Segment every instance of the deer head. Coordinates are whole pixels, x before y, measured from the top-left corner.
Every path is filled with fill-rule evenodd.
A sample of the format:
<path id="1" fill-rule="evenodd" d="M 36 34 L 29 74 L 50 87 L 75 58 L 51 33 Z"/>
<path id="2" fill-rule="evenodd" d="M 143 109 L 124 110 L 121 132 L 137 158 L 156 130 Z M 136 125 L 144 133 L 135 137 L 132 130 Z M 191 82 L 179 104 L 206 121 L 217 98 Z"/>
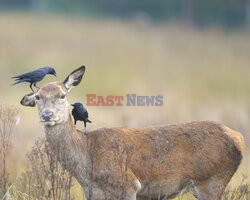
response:
<path id="1" fill-rule="evenodd" d="M 40 120 L 46 126 L 52 126 L 63 123 L 67 121 L 69 116 L 69 104 L 66 98 L 69 91 L 80 83 L 85 72 L 85 66 L 81 66 L 81 67 L 75 70 L 62 82 L 51 82 L 44 85 L 37 91 L 33 93 L 28 94 L 23 97 L 20 103 L 24 106 L 34 107 L 38 104 L 38 108 Z"/>

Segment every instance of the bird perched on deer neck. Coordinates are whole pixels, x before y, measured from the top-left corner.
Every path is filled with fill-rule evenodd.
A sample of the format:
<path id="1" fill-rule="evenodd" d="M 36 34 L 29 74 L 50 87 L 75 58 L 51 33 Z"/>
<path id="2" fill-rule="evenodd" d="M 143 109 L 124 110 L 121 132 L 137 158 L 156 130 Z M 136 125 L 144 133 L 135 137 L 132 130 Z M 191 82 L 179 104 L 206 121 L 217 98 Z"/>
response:
<path id="1" fill-rule="evenodd" d="M 87 122 L 92 123 L 88 118 L 88 113 L 86 109 L 81 103 L 77 102 L 78 103 L 71 104 L 74 108 L 72 110 L 72 114 L 74 119 L 74 123 L 76 126 L 76 122 L 79 120 L 79 121 L 83 121 L 84 123 L 84 133 L 86 136 L 86 124 Z"/>
<path id="2" fill-rule="evenodd" d="M 14 84 L 12 84 L 12 86 L 23 82 L 28 82 L 30 83 L 30 87 L 33 92 L 35 92 L 34 91 L 32 87 L 33 84 L 36 88 L 40 88 L 35 84 L 40 81 L 44 79 L 44 77 L 48 74 L 54 75 L 56 78 L 56 73 L 54 69 L 54 68 L 47 66 L 49 67 L 43 67 L 38 69 L 31 72 L 26 73 L 21 75 L 12 77 L 12 78 L 16 79 Z"/>

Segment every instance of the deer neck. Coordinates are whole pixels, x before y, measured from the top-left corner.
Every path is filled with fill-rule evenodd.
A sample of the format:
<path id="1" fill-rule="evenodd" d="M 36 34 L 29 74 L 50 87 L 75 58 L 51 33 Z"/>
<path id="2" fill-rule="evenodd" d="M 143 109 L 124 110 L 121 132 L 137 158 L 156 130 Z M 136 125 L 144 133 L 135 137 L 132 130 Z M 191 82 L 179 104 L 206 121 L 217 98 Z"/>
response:
<path id="1" fill-rule="evenodd" d="M 68 119 L 66 123 L 62 123 L 51 127 L 45 126 L 44 127 L 47 142 L 52 151 L 56 154 L 57 159 L 64 168 L 71 172 L 75 177 L 81 179 L 78 174 L 83 174 L 83 170 L 86 174 L 89 167 L 89 157 L 86 150 L 87 148 L 87 141 L 86 137 L 83 133 L 79 133 L 74 126 L 73 123 L 71 114 L 70 113 Z"/>

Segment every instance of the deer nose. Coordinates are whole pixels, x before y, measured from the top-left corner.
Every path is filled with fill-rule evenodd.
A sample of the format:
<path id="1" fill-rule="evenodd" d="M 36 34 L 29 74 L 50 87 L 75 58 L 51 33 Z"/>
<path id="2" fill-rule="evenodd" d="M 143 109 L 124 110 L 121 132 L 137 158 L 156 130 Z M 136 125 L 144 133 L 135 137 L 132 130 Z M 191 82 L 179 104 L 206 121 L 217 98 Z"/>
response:
<path id="1" fill-rule="evenodd" d="M 53 118 L 53 113 L 51 112 L 45 112 L 44 113 L 43 112 L 41 117 L 42 121 L 51 121 Z"/>

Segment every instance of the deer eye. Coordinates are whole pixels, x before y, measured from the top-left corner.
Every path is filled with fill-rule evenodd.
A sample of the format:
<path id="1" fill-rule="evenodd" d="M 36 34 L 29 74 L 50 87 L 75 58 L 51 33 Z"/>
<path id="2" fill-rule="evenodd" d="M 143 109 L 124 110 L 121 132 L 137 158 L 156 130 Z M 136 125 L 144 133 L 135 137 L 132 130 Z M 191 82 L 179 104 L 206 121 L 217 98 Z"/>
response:
<path id="1" fill-rule="evenodd" d="M 40 97 L 37 95 L 35 96 L 36 100 L 40 100 Z"/>
<path id="2" fill-rule="evenodd" d="M 61 99 L 65 99 L 66 94 L 65 96 L 63 93 L 60 97 Z"/>

